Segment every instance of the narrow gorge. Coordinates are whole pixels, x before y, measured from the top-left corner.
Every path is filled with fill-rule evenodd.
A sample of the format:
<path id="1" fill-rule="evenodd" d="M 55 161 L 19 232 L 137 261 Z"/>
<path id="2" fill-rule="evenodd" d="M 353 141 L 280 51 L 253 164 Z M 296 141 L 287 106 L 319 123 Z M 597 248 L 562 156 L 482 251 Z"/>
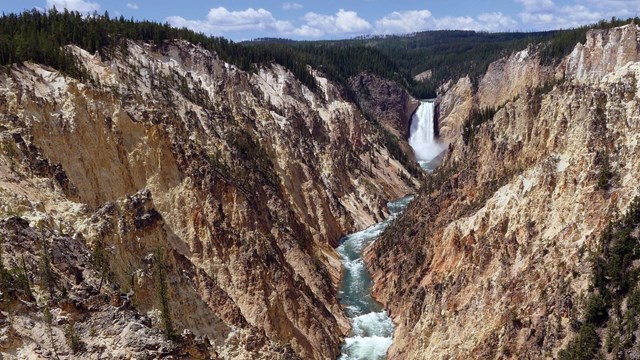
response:
<path id="1" fill-rule="evenodd" d="M 239 358 L 337 358 L 341 340 L 351 327 L 336 298 L 341 276 L 340 258 L 333 248 L 342 236 L 387 218 L 386 201 L 415 192 L 417 182 L 385 146 L 382 133 L 364 118 L 357 106 L 342 97 L 339 87 L 317 73 L 313 73 L 321 89 L 313 93 L 282 66 L 268 65 L 251 74 L 240 70 L 203 48 L 178 40 L 156 46 L 128 40 L 108 60 L 73 46 L 69 48 L 94 80 L 85 83 L 33 62 L 12 66 L 0 75 L 2 136 L 0 179 L 4 217 L 0 229 L 3 265 L 28 275 L 31 295 L 20 295 L 4 309 L 12 316 L 5 326 L 2 352 L 18 358 L 71 354 L 63 329 L 71 325 L 82 336 L 85 357 L 109 353 L 159 357 L 172 356 Z M 159 329 L 188 329 L 177 343 L 165 340 Z M 46 278 L 38 269 L 43 261 L 49 264 Z M 99 336 L 87 336 L 93 329 L 101 329 Z M 42 311 L 51 313 L 51 327 Z"/>
<path id="2" fill-rule="evenodd" d="M 338 296 L 351 322 L 352 329 L 343 346 L 341 360 L 381 360 L 386 358 L 387 351 L 392 342 L 394 325 L 387 312 L 371 295 L 372 280 L 365 266 L 362 256 L 365 248 L 371 245 L 384 231 L 406 208 L 415 197 L 413 194 L 388 203 L 387 207 L 391 215 L 386 219 L 364 230 L 347 236 L 341 239 L 338 249 L 345 270 L 341 284 L 341 289 Z M 434 171 L 438 164 L 438 158 L 446 148 L 437 137 L 436 105 L 435 100 L 423 100 L 411 117 L 410 133 L 408 141 L 419 164 L 426 171 L 430 172 Z"/>
<path id="3" fill-rule="evenodd" d="M 372 280 L 365 267 L 362 255 L 364 248 L 370 245 L 406 207 L 414 196 L 408 196 L 389 203 L 390 216 L 386 220 L 360 232 L 352 234 L 342 239 L 338 250 L 345 270 L 339 295 L 341 303 L 346 309 L 346 315 L 350 318 L 352 329 L 343 346 L 341 360 L 361 359 L 366 360 L 377 360 L 386 358 L 386 353 L 392 341 L 394 325 L 387 313 L 371 295 Z"/>
<path id="4" fill-rule="evenodd" d="M 574 29 L 525 33 L 491 33 L 468 31 L 426 31 L 407 35 L 362 36 L 348 40 L 300 41 L 266 38 L 238 43 L 165 24 L 65 11 L 34 11 L 0 16 L 0 359 L 186 359 L 275 360 L 534 359 L 631 359 L 640 357 L 640 106 L 640 28 L 636 19 L 607 21 Z"/>
<path id="5" fill-rule="evenodd" d="M 585 39 L 556 64 L 544 63 L 535 48 L 525 49 L 491 64 L 476 86 L 466 76 L 443 85 L 440 103 L 440 135 L 450 146 L 442 164 L 406 210 L 364 254 L 374 282 L 373 293 L 397 324 L 389 359 L 476 358 L 558 358 L 563 359 L 636 358 L 635 338 L 637 334 L 638 313 L 631 298 L 637 295 L 637 281 L 631 263 L 637 250 L 637 201 L 640 170 L 638 72 L 640 62 L 638 25 L 633 25 L 588 31 Z M 622 276 L 632 283 L 623 288 L 617 286 L 614 277 Z M 630 232 L 612 239 L 609 233 L 621 227 Z"/>

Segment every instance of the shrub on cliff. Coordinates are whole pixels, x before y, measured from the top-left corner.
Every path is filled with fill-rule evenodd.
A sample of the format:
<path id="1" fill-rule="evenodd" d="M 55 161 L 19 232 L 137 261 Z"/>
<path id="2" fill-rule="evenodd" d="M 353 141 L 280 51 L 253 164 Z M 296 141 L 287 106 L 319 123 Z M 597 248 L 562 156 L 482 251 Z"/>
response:
<path id="1" fill-rule="evenodd" d="M 640 290 L 639 285 L 640 271 L 634 264 L 640 257 L 640 244 L 637 231 L 640 226 L 640 196 L 636 196 L 632 201 L 626 214 L 615 221 L 610 222 L 600 235 L 600 250 L 592 255 L 593 267 L 593 275 L 591 287 L 593 292 L 585 303 L 583 322 L 577 335 L 566 348 L 559 353 L 559 359 L 592 359 L 602 357 L 600 350 L 600 338 L 597 329 L 606 328 L 606 348 L 607 352 L 624 356 L 624 350 L 631 348 L 636 341 L 634 333 L 638 327 L 638 315 L 640 308 Z M 627 308 L 624 313 L 622 305 L 626 300 Z"/>
<path id="2" fill-rule="evenodd" d="M 594 325 L 590 324 L 586 324 L 581 327 L 578 335 L 572 340 L 567 348 L 562 350 L 558 354 L 558 360 L 590 360 L 604 358 L 599 350 L 600 346 L 600 340 Z"/>
<path id="3" fill-rule="evenodd" d="M 462 134 L 465 145 L 467 145 L 472 142 L 475 135 L 481 125 L 486 122 L 492 119 L 496 113 L 500 108 L 488 107 L 481 109 L 474 109 L 469 116 L 463 126 L 463 132 Z"/>

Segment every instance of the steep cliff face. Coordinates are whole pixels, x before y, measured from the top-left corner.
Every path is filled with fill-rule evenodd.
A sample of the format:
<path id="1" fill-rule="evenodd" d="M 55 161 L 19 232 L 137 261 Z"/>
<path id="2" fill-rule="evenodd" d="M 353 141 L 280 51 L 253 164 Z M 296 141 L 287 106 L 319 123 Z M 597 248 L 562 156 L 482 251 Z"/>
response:
<path id="1" fill-rule="evenodd" d="M 528 49 L 512 54 L 489 65 L 486 73 L 479 79 L 475 89 L 469 77 L 460 78 L 456 82 L 451 81 L 440 88 L 441 94 L 439 98 L 440 108 L 440 138 L 447 143 L 461 146 L 462 142 L 460 135 L 467 119 L 474 109 L 498 108 L 526 93 L 542 86 L 556 82 L 556 78 L 562 78 L 560 71 L 553 66 L 541 64 L 540 58 L 533 44 Z"/>
<path id="2" fill-rule="evenodd" d="M 497 107 L 513 99 L 525 90 L 538 87 L 553 79 L 555 74 L 552 66 L 546 66 L 542 65 L 533 45 L 528 48 L 492 63 L 485 74 L 481 79 L 478 85 L 477 98 L 478 107 L 482 108 L 493 107 Z"/>
<path id="3" fill-rule="evenodd" d="M 440 88 L 444 92 L 438 99 L 440 112 L 440 116 L 438 120 L 439 134 L 440 139 L 445 142 L 451 144 L 461 140 L 460 135 L 465 122 L 475 104 L 473 88 L 471 81 L 468 77 L 463 77 L 454 84 L 452 80 Z"/>
<path id="4" fill-rule="evenodd" d="M 640 96 L 638 92 L 639 60 L 636 55 L 638 27 L 632 25 L 605 31 L 590 31 L 586 45 L 579 45 L 553 72 L 565 80 L 546 92 L 530 88 L 549 75 L 521 76 L 522 82 L 496 98 L 517 96 L 498 111 L 492 119 L 478 126 L 469 145 L 453 138 L 450 153 L 432 183 L 367 252 L 367 260 L 375 282 L 374 294 L 386 305 L 397 325 L 389 355 L 391 359 L 474 358 L 536 358 L 553 356 L 575 336 L 572 324 L 582 319 L 592 271 L 590 253 L 599 249 L 599 236 L 610 220 L 627 209 L 631 200 L 639 192 L 637 179 L 640 174 Z M 489 93 L 464 96 L 470 92 L 462 79 L 453 89 L 461 89 L 443 96 L 453 104 L 491 104 Z M 450 123 L 460 124 L 458 109 L 448 111 Z M 495 66 L 507 66 L 508 58 Z M 534 74 L 539 67 L 524 72 Z M 520 71 L 503 69 L 506 74 Z"/>
<path id="5" fill-rule="evenodd" d="M 626 65 L 630 62 L 636 62 L 640 60 L 640 50 L 638 44 L 638 32 L 636 24 L 632 24 L 612 30 L 594 30 L 590 32 L 585 44 L 578 44 L 574 50 L 565 60 L 563 65 L 565 74 L 570 77 L 584 81 L 596 81 L 611 72 Z"/>
<path id="6" fill-rule="evenodd" d="M 2 314 L 13 318 L 3 323 L 0 349 L 11 357 L 39 354 L 53 342 L 59 355 L 72 357 L 72 346 L 62 341 L 63 322 L 47 323 L 44 309 L 64 319 L 79 313 L 71 322 L 84 348 L 84 356 L 110 353 L 115 348 L 122 349 L 122 357 L 193 353 L 192 357 L 219 356 L 226 358 L 336 358 L 339 341 L 350 327 L 335 297 L 341 269 L 333 246 L 342 235 L 371 224 L 386 216 L 385 201 L 413 191 L 415 184 L 401 164 L 385 148 L 382 136 L 342 94 L 342 90 L 315 71 L 320 90 L 312 93 L 281 66 L 272 65 L 247 74 L 218 59 L 216 55 L 180 40 L 157 47 L 132 41 L 110 52 L 107 59 L 70 47 L 93 80 L 81 82 L 36 64 L 13 65 L 1 74 L 0 129 L 0 192 L 3 222 L 2 257 L 5 269 L 20 269 L 23 255 L 27 260 L 25 275 L 34 292 L 33 297 L 18 296 L 29 306 L 3 303 Z M 66 260 L 55 259 L 58 239 L 72 239 L 83 259 L 70 270 Z M 49 246 L 20 248 L 21 232 L 31 233 Z M 46 277 L 32 262 L 53 252 Z M 175 341 L 165 341 L 159 330 L 187 331 Z M 99 326 L 106 316 L 121 316 L 122 322 Z M 85 305 L 87 286 L 97 299 L 94 305 Z M 126 306 L 115 304 L 109 298 L 126 298 Z M 79 299 L 72 309 L 65 305 L 69 297 Z M 54 336 L 39 336 L 47 327 Z M 127 336 L 117 335 L 128 326 Z M 105 259 L 96 269 L 95 259 Z"/>
<path id="7" fill-rule="evenodd" d="M 413 150 L 407 140 L 410 134 L 412 116 L 420 105 L 420 101 L 414 98 L 404 89 L 395 82 L 366 73 L 362 73 L 349 79 L 350 87 L 362 109 L 382 127 L 386 140 L 399 144 L 399 148 L 394 149 L 395 155 L 401 158 L 402 162 L 412 175 L 417 177 L 421 176 L 421 171 L 415 164 L 415 158 Z"/>
<path id="8" fill-rule="evenodd" d="M 365 109 L 369 111 L 384 127 L 395 135 L 400 139 L 407 140 L 411 124 L 411 117 L 420 104 L 419 100 L 415 99 L 396 83 L 392 81 L 386 80 L 367 73 L 362 73 L 350 79 L 350 85 L 358 97 L 359 101 Z"/>

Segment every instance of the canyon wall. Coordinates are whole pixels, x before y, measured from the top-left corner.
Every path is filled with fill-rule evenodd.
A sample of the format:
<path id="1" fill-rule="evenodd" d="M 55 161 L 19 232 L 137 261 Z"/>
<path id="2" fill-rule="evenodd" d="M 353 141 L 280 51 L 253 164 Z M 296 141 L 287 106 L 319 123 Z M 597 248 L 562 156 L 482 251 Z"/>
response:
<path id="1" fill-rule="evenodd" d="M 88 357 L 149 357 L 326 359 L 338 356 L 338 345 L 350 327 L 335 296 L 342 271 L 334 247 L 341 236 L 372 224 L 386 217 L 385 201 L 413 192 L 417 183 L 385 146 L 384 135 L 343 95 L 344 91 L 311 68 L 319 89 L 312 93 L 287 70 L 279 65 L 260 66 L 250 74 L 220 60 L 215 54 L 183 41 L 166 42 L 161 46 L 129 41 L 100 55 L 69 47 L 87 71 L 82 82 L 35 63 L 7 66 L 0 75 L 0 226 L 2 266 L 17 286 L 12 301 L 3 303 L 0 330 L 0 351 L 9 358 Z"/>
<path id="2" fill-rule="evenodd" d="M 599 238 L 609 222 L 625 212 L 639 191 L 637 178 L 640 174 L 640 96 L 637 79 L 640 75 L 640 57 L 637 52 L 639 28 L 632 24 L 619 28 L 589 31 L 586 41 L 552 69 L 536 64 L 536 53 L 517 54 L 493 64 L 474 93 L 467 78 L 450 84 L 442 96 L 443 128 L 441 133 L 452 144 L 443 164 L 417 198 L 373 246 L 367 249 L 367 263 L 375 281 L 374 294 L 387 308 L 397 325 L 389 359 L 542 358 L 554 357 L 576 336 L 575 325 L 581 321 L 590 289 L 592 269 L 591 254 L 600 247 Z M 471 109 L 498 105 L 496 116 L 470 130 L 474 133 L 467 144 L 461 138 L 461 131 Z M 505 89 L 495 71 L 506 74 L 504 81 L 515 81 Z M 553 79 L 553 86 L 542 86 Z"/>

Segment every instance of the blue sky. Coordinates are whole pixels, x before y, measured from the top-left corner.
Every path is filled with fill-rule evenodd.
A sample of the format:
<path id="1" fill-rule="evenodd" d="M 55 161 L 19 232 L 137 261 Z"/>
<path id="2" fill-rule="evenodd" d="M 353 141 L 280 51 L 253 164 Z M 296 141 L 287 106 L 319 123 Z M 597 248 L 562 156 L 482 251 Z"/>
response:
<path id="1" fill-rule="evenodd" d="M 112 15 L 167 22 L 178 27 L 184 26 L 212 35 L 220 35 L 235 40 L 242 40 L 260 37 L 280 37 L 298 39 L 325 39 L 348 38 L 365 34 L 397 34 L 436 29 L 462 29 L 488 31 L 522 31 L 543 30 L 574 27 L 614 16 L 624 18 L 636 16 L 640 11 L 640 0 L 501 0 L 491 1 L 469 0 L 430 1 L 400 0 L 315 0 L 267 0 L 259 1 L 237 0 L 73 0 L 0 0 L 0 10 L 6 12 L 19 12 L 25 9 L 39 8 L 44 10 L 54 6 L 82 12 L 107 11 Z"/>

